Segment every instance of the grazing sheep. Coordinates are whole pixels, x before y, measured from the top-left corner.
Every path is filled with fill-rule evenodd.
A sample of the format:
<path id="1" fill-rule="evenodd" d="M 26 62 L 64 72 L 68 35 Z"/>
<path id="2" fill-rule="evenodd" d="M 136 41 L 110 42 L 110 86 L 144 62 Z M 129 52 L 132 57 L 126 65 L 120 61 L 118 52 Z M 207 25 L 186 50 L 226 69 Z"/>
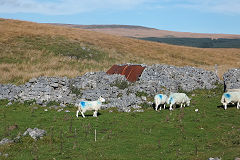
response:
<path id="1" fill-rule="evenodd" d="M 170 106 L 169 110 L 173 110 L 172 106 L 175 105 L 180 104 L 181 106 L 180 105 L 181 109 L 183 105 L 185 108 L 185 105 L 186 103 L 188 107 L 190 105 L 190 101 L 191 99 L 184 93 L 171 93 L 169 96 L 168 100 L 167 101 L 168 104 L 170 104 Z"/>
<path id="2" fill-rule="evenodd" d="M 227 108 L 227 104 L 232 103 L 237 103 L 237 109 L 239 109 L 240 97 L 240 92 L 227 92 L 223 94 L 221 99 L 221 103 L 223 104 L 225 111 Z"/>
<path id="3" fill-rule="evenodd" d="M 103 102 L 105 102 L 105 99 L 100 96 L 97 101 L 81 101 L 77 104 L 75 105 L 79 108 L 78 109 L 76 113 L 77 118 L 78 116 L 79 110 L 84 118 L 85 118 L 85 117 L 84 113 L 89 110 L 94 110 L 93 117 L 97 117 L 97 113 L 99 109 L 100 110 L 102 103 Z"/>
<path id="4" fill-rule="evenodd" d="M 155 109 L 157 112 L 159 104 L 160 105 L 160 109 L 161 111 L 161 106 L 162 104 L 165 110 L 165 106 L 167 102 L 167 96 L 163 94 L 158 94 L 156 95 L 155 95 L 154 99 L 155 105 Z"/>

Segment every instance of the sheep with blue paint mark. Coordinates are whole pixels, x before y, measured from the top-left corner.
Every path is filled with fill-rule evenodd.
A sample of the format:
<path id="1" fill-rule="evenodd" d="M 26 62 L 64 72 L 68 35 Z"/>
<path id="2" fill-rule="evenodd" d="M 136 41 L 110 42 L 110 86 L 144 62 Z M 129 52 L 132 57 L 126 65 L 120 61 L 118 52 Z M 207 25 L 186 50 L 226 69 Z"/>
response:
<path id="1" fill-rule="evenodd" d="M 156 95 L 155 95 L 154 99 L 155 105 L 155 109 L 157 112 L 159 104 L 160 106 L 159 110 L 160 109 L 161 111 L 161 106 L 162 104 L 165 110 L 165 108 L 167 101 L 167 97 L 168 99 L 167 95 L 162 94 L 158 94 Z"/>
<path id="2" fill-rule="evenodd" d="M 93 117 L 97 117 L 97 113 L 99 109 L 100 111 L 102 103 L 105 102 L 105 99 L 100 96 L 98 99 L 99 100 L 93 101 L 81 101 L 75 105 L 79 108 L 78 109 L 76 113 L 77 118 L 78 117 L 78 113 L 81 112 L 82 115 L 85 119 L 85 117 L 84 113 L 89 110 L 92 111 L 90 110 L 94 110 Z"/>
<path id="3" fill-rule="evenodd" d="M 227 105 L 230 103 L 237 103 L 237 109 L 239 109 L 240 97 L 240 92 L 227 92 L 223 94 L 221 99 L 221 103 L 223 104 L 225 110 L 227 109 Z"/>
<path id="4" fill-rule="evenodd" d="M 186 104 L 188 106 L 190 105 L 190 101 L 191 99 L 184 93 L 171 93 L 169 96 L 168 100 L 167 101 L 168 104 L 170 104 L 170 106 L 169 110 L 173 110 L 173 106 L 172 108 L 173 105 L 178 105 L 180 104 L 181 109 L 183 105 L 184 108 Z"/>

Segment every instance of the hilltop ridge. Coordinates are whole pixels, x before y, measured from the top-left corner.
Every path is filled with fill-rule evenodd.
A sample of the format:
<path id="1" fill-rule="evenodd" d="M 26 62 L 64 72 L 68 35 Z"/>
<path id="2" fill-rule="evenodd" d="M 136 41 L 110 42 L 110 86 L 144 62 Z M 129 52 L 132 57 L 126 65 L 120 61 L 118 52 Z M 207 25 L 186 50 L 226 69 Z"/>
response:
<path id="1" fill-rule="evenodd" d="M 67 24 L 53 23 L 49 23 L 54 25 L 65 26 L 75 28 L 87 29 L 88 30 L 100 32 L 109 34 L 122 36 L 140 38 L 154 37 L 163 38 L 206 38 L 217 39 L 221 38 L 230 39 L 240 39 L 240 35 L 236 34 L 230 34 L 210 33 L 200 33 L 182 32 L 176 31 L 162 30 L 154 28 L 132 25 L 85 25 Z"/>

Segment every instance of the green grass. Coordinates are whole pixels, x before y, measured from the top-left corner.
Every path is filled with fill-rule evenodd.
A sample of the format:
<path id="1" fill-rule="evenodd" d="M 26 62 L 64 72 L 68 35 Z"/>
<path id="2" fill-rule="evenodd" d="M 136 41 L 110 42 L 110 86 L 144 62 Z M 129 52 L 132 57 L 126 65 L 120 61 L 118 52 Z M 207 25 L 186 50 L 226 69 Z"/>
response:
<path id="1" fill-rule="evenodd" d="M 233 107 L 229 107 L 226 111 L 221 108 L 220 100 L 222 92 L 220 88 L 211 91 L 199 90 L 188 94 L 192 99 L 191 106 L 183 109 L 177 108 L 173 111 L 163 110 L 159 112 L 155 112 L 152 108 L 147 108 L 144 113 L 119 113 L 115 111 L 110 113 L 108 110 L 102 110 L 97 118 L 92 117 L 92 112 L 87 112 L 85 120 L 83 117 L 76 118 L 75 115 L 76 108 L 72 107 L 66 108 L 71 111 L 70 113 L 60 112 L 50 108 L 48 112 L 44 112 L 45 107 L 38 107 L 38 109 L 32 109 L 37 105 L 27 103 L 23 104 L 15 103 L 10 106 L 6 106 L 7 101 L 0 101 L 0 139 L 7 137 L 12 138 L 16 137 L 19 132 L 22 133 L 28 128 L 32 128 L 36 127 L 47 131 L 47 135 L 42 139 L 35 141 L 28 137 L 23 137 L 20 142 L 4 146 L 0 146 L 0 152 L 9 154 L 9 159 L 93 159 L 171 159 L 169 160 L 177 159 L 192 160 L 197 159 L 201 160 L 211 157 L 220 157 L 223 159 L 233 159 L 240 156 L 240 124 L 239 117 L 240 111 Z M 18 129 L 11 131 L 7 128 L 12 125 L 18 125 Z M 97 142 L 94 141 L 94 132 L 96 128 L 97 134 Z M 199 112 L 193 111 L 198 108 Z M 194 92 L 195 96 L 191 96 Z"/>
<path id="2" fill-rule="evenodd" d="M 82 96 L 82 92 L 80 88 L 79 90 L 78 88 L 73 86 L 72 84 L 70 87 L 70 89 L 72 93 L 78 95 L 76 96 L 81 97 Z"/>
<path id="3" fill-rule="evenodd" d="M 114 86 L 118 87 L 118 88 L 123 90 L 123 89 L 127 88 L 132 84 L 130 83 L 131 82 L 118 80 L 116 81 L 109 86 L 113 87 Z"/>
<path id="4" fill-rule="evenodd" d="M 18 37 L 16 40 L 24 45 L 21 46 L 30 49 L 44 50 L 45 51 L 54 53 L 56 55 L 68 56 L 73 58 L 80 59 L 95 60 L 100 61 L 108 58 L 108 54 L 102 51 L 95 49 L 92 44 L 80 43 L 82 42 L 76 41 L 71 41 L 65 37 L 61 36 L 54 37 L 46 36 L 26 36 L 22 37 Z"/>

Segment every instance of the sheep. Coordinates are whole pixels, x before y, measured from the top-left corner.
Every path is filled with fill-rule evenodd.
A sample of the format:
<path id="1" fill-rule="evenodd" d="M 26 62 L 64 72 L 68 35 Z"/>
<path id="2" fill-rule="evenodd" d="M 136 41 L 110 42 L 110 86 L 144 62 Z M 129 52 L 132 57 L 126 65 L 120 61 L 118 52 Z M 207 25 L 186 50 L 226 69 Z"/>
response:
<path id="1" fill-rule="evenodd" d="M 180 107 L 182 108 L 183 105 L 185 108 L 185 103 L 188 107 L 190 105 L 190 101 L 191 99 L 184 93 L 171 93 L 169 96 L 168 101 L 167 99 L 167 104 L 170 104 L 170 106 L 169 110 L 173 110 L 172 106 L 178 104 L 182 105 Z"/>
<path id="2" fill-rule="evenodd" d="M 223 104 L 225 111 L 227 108 L 227 104 L 232 103 L 237 103 L 237 109 L 239 109 L 240 97 L 240 92 L 227 92 L 223 94 L 221 99 L 221 103 Z"/>
<path id="3" fill-rule="evenodd" d="M 85 117 L 84 113 L 89 110 L 94 110 L 93 117 L 97 117 L 97 113 L 99 109 L 100 110 L 102 103 L 105 102 L 105 99 L 100 96 L 97 101 L 81 101 L 75 105 L 79 108 L 78 109 L 76 113 L 77 118 L 78 116 L 79 111 L 80 111 L 83 117 L 84 119 Z"/>
<path id="4" fill-rule="evenodd" d="M 157 112 L 159 104 L 160 106 L 160 111 L 161 109 L 161 104 L 162 106 L 162 103 L 165 110 L 165 106 L 167 102 L 167 95 L 162 94 L 158 94 L 156 95 L 155 95 L 154 99 L 155 105 L 155 109 Z"/>

